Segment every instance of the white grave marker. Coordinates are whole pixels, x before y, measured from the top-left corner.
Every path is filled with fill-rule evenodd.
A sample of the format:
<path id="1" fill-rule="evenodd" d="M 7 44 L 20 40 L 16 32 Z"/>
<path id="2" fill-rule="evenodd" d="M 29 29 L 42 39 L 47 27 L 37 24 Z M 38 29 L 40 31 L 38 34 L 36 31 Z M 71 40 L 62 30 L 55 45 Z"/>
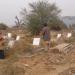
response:
<path id="1" fill-rule="evenodd" d="M 34 38 L 33 41 L 33 45 L 38 46 L 39 46 L 40 42 L 40 38 Z"/>
<path id="2" fill-rule="evenodd" d="M 9 38 L 13 37 L 12 36 L 11 32 L 10 34 L 9 32 L 7 36 L 9 37 L 7 38 Z"/>
<path id="3" fill-rule="evenodd" d="M 17 36 L 16 39 L 16 41 L 19 41 L 20 40 L 20 36 Z"/>
<path id="4" fill-rule="evenodd" d="M 68 33 L 67 36 L 67 38 L 70 38 L 72 35 L 72 33 Z"/>
<path id="5" fill-rule="evenodd" d="M 61 36 L 61 34 L 59 34 L 58 33 L 57 38 L 60 38 Z"/>

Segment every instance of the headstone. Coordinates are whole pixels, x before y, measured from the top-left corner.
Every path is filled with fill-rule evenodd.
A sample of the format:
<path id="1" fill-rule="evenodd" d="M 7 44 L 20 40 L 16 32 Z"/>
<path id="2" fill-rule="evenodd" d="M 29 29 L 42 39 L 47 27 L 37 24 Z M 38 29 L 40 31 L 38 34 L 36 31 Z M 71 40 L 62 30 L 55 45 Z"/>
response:
<path id="1" fill-rule="evenodd" d="M 72 33 L 68 33 L 67 36 L 67 38 L 70 38 L 72 35 Z"/>
<path id="2" fill-rule="evenodd" d="M 8 38 L 11 38 L 13 36 L 11 35 L 13 34 L 9 33 L 7 34 Z"/>
<path id="3" fill-rule="evenodd" d="M 17 36 L 16 39 L 16 41 L 19 41 L 20 40 L 20 36 Z"/>
<path id="4" fill-rule="evenodd" d="M 57 39 L 61 37 L 61 34 L 58 34 L 57 37 Z"/>
<path id="5" fill-rule="evenodd" d="M 39 46 L 40 44 L 40 38 L 34 38 L 33 41 L 33 45 L 35 46 Z"/>

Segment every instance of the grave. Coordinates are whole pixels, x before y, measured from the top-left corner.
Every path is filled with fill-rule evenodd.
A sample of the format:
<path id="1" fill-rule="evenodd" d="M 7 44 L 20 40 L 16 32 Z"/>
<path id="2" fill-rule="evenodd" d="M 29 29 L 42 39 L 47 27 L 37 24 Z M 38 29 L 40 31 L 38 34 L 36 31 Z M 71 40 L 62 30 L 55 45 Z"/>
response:
<path id="1" fill-rule="evenodd" d="M 8 38 L 11 38 L 13 36 L 11 35 L 13 34 L 9 33 L 7 34 Z"/>
<path id="2" fill-rule="evenodd" d="M 61 37 L 61 34 L 58 34 L 57 37 L 57 39 Z"/>
<path id="3" fill-rule="evenodd" d="M 16 39 L 16 41 L 19 41 L 20 40 L 20 36 L 17 36 Z"/>
<path id="4" fill-rule="evenodd" d="M 33 46 L 39 46 L 40 44 L 40 38 L 34 38 L 33 41 Z"/>
<path id="5" fill-rule="evenodd" d="M 70 38 L 72 35 L 72 33 L 68 33 L 67 36 L 67 38 Z"/>

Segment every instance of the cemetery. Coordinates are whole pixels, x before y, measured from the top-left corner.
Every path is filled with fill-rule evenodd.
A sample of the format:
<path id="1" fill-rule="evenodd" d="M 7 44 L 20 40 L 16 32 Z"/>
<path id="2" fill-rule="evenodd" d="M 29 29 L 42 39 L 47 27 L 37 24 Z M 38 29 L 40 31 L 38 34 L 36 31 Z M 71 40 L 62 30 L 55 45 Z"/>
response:
<path id="1" fill-rule="evenodd" d="M 37 36 L 31 36 L 30 34 L 21 32 L 19 33 L 17 29 L 17 31 L 15 35 L 16 35 L 15 39 L 11 37 L 13 37 L 13 29 L 11 32 L 7 32 L 5 36 L 4 35 L 4 39 L 8 40 L 7 41 L 7 42 L 4 47 L 0 50 L 0 63 L 1 63 L 0 65 L 4 65 L 0 67 L 0 75 L 2 72 L 2 75 L 11 75 L 13 72 L 14 74 L 15 75 L 43 75 L 68 75 L 66 74 L 71 75 L 68 73 L 75 74 L 75 69 L 74 71 L 75 63 L 75 43 L 74 38 L 75 40 L 74 32 L 69 32 L 71 31 L 66 32 L 66 35 L 64 31 L 63 33 L 51 31 L 51 36 L 50 47 L 48 51 L 47 50 L 46 52 L 44 47 L 42 38 L 40 36 L 36 37 Z M 22 33 L 22 37 L 21 35 Z M 4 73 L 5 70 L 5 74 Z"/>
<path id="2" fill-rule="evenodd" d="M 0 75 L 75 75 L 75 12 L 74 8 L 75 4 L 74 0 L 73 1 L 67 0 L 59 1 L 61 0 L 7 0 L 3 1 L 1 0 L 0 3 L 1 3 L 0 6 L 1 9 L 0 14 Z"/>

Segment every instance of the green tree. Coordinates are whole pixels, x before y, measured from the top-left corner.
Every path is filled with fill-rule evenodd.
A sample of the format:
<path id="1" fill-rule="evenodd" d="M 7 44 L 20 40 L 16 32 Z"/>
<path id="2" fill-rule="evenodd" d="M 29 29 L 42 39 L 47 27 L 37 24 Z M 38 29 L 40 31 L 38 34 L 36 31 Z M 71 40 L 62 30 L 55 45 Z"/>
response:
<path id="1" fill-rule="evenodd" d="M 53 18 L 52 21 L 51 19 L 49 23 L 51 30 L 57 30 L 58 31 L 63 29 L 67 29 L 67 25 L 65 25 L 65 24 L 61 19 L 60 21 L 59 17 L 55 17 L 57 18 Z"/>
<path id="2" fill-rule="evenodd" d="M 31 3 L 29 4 L 31 8 L 31 9 L 30 13 L 26 15 L 26 19 L 24 19 L 24 22 L 27 21 L 26 24 L 27 22 L 27 26 L 29 30 L 30 30 L 32 34 L 35 34 L 40 31 L 44 23 L 48 23 L 50 27 L 50 28 L 54 29 L 52 28 L 56 29 L 58 26 L 59 28 L 64 25 L 59 26 L 61 25 L 58 25 L 62 22 L 58 20 L 60 19 L 58 18 L 60 11 L 56 5 L 55 4 L 51 4 L 46 1 L 40 1 L 38 2 Z M 25 12 L 23 9 L 22 14 L 23 12 L 22 16 L 25 17 L 26 10 Z M 60 23 L 59 24 L 59 22 L 60 22 Z"/>

